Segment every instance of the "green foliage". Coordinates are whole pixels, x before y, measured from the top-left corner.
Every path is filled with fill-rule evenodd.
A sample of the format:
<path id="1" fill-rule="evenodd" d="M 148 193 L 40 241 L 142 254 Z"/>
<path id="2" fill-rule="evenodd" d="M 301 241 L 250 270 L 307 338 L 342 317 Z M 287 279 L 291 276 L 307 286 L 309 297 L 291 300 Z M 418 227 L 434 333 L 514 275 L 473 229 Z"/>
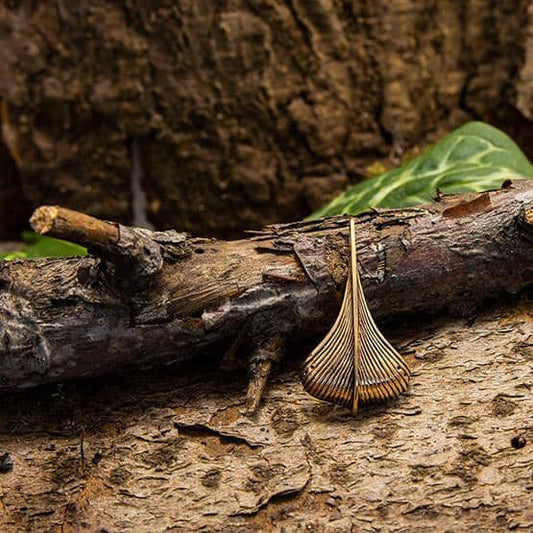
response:
<path id="1" fill-rule="evenodd" d="M 59 257 L 82 256 L 87 254 L 87 250 L 84 248 L 66 241 L 60 240 L 45 236 L 41 236 L 31 232 L 23 232 L 22 237 L 25 244 L 22 250 L 9 253 L 0 253 L 0 259 L 4 259 L 9 260 L 22 258 L 49 257 Z"/>
<path id="2" fill-rule="evenodd" d="M 449 194 L 469 192 L 478 192 L 497 189 L 507 180 L 515 180 L 533 177 L 533 166 L 512 140 L 506 134 L 487 124 L 480 122 L 470 122 L 454 131 L 437 143 L 432 148 L 404 166 L 386 172 L 380 176 L 366 180 L 349 188 L 345 192 L 311 215 L 308 219 L 347 214 L 355 215 L 373 207 L 388 208 L 413 206 L 418 204 L 431 202 L 439 191 Z"/>

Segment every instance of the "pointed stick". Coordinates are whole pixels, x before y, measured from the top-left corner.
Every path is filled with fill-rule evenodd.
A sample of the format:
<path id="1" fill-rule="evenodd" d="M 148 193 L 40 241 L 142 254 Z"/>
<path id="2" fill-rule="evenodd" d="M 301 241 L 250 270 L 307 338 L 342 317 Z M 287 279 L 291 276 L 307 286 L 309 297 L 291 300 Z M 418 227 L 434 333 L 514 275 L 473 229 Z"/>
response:
<path id="1" fill-rule="evenodd" d="M 248 386 L 245 406 L 247 414 L 253 414 L 257 410 L 271 370 L 272 364 L 272 359 L 261 359 L 261 360 L 250 362 L 250 378 Z"/>
<path id="2" fill-rule="evenodd" d="M 246 399 L 246 413 L 251 414 L 255 413 L 259 406 L 273 363 L 279 362 L 283 354 L 283 346 L 286 339 L 285 335 L 277 334 L 271 338 L 263 342 L 260 346 L 256 347 L 249 359 L 249 381 Z"/>

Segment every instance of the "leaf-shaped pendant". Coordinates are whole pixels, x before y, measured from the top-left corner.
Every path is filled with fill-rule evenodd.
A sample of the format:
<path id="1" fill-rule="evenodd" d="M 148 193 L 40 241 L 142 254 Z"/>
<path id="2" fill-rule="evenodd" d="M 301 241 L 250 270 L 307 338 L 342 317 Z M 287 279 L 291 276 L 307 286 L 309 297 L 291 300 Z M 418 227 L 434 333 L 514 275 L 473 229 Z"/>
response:
<path id="1" fill-rule="evenodd" d="M 377 327 L 369 311 L 363 292 L 357 269 L 357 257 L 354 219 L 350 219 L 350 268 L 341 309 L 333 326 L 321 343 L 311 352 L 305 361 L 302 376 L 303 384 L 308 393 L 317 398 L 349 408 L 353 413 L 357 412 L 359 404 L 370 403 L 394 398 L 406 391 L 411 372 L 403 359 L 383 336 Z"/>

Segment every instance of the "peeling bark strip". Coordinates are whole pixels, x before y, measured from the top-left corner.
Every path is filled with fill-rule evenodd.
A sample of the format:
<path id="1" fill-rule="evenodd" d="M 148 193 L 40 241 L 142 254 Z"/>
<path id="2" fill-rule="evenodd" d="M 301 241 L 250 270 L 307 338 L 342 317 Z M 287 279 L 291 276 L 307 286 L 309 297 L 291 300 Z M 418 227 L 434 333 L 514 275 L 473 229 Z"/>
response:
<path id="1" fill-rule="evenodd" d="M 140 292 L 136 276 L 143 274 L 137 269 L 126 269 L 114 262 L 117 243 L 88 242 L 89 231 L 79 233 L 87 219 L 78 214 L 50 217 L 62 224 L 44 225 L 49 233 L 90 246 L 100 257 L 27 260 L 0 263 L 0 390 L 6 391 L 48 382 L 106 373 L 124 365 L 185 360 L 237 338 L 235 354 L 257 353 L 270 347 L 274 338 L 318 333 L 330 326 L 338 310 L 349 258 L 347 219 L 343 217 L 268 227 L 249 239 L 230 242 L 192 238 L 173 232 L 154 232 L 127 228 L 127 232 L 159 251 L 162 261 L 160 272 L 150 277 Z M 361 280 L 373 315 L 382 320 L 407 313 L 468 312 L 487 298 L 516 292 L 533 282 L 533 228 L 531 223 L 533 206 L 533 183 L 524 181 L 490 194 L 491 209 L 458 209 L 454 217 L 451 207 L 472 198 L 449 198 L 425 208 L 376 212 L 358 217 L 358 252 Z M 144 247 L 133 246 L 123 253 L 133 262 L 147 252 Z"/>

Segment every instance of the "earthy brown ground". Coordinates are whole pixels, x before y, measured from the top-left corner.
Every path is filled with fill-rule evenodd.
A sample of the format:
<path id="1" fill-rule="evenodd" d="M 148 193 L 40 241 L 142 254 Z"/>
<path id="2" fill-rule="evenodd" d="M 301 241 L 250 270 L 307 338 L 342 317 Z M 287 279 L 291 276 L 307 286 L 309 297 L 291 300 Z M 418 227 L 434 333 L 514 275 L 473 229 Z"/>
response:
<path id="1" fill-rule="evenodd" d="M 359 531 L 530 531 L 533 527 L 533 511 L 531 506 L 533 453 L 532 398 L 533 319 L 530 300 L 524 299 L 473 318 L 398 326 L 390 335 L 415 369 L 411 392 L 392 404 L 363 411 L 354 418 L 345 411 L 319 402 L 304 393 L 298 380 L 296 353 L 272 382 L 259 415 L 253 420 L 242 415 L 245 376 L 220 373 L 215 365 L 185 366 L 147 373 L 126 374 L 105 380 L 42 389 L 3 399 L 0 420 L 0 455 L 7 451 L 14 462 L 13 471 L 0 474 L 0 531 L 191 531 Z"/>

